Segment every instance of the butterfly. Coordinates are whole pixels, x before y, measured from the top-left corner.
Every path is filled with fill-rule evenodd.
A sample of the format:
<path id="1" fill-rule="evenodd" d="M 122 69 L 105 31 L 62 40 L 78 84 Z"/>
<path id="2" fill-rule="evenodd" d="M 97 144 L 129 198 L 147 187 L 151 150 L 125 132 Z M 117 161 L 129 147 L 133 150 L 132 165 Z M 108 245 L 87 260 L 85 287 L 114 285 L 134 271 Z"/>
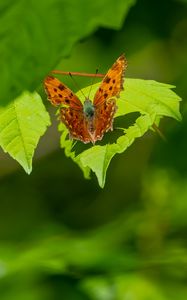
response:
<path id="1" fill-rule="evenodd" d="M 46 77 L 44 81 L 44 87 L 50 102 L 55 106 L 60 105 L 60 118 L 69 131 L 70 138 L 82 141 L 84 143 L 92 142 L 94 144 L 97 140 L 101 140 L 105 132 L 113 129 L 113 122 L 114 116 L 117 110 L 116 100 L 120 95 L 121 90 L 123 90 L 124 74 L 127 64 L 124 54 L 122 54 L 115 62 L 105 75 L 94 97 L 93 102 L 90 99 L 86 98 L 83 104 L 75 94 L 66 86 L 60 81 L 58 79 L 51 76 Z"/>

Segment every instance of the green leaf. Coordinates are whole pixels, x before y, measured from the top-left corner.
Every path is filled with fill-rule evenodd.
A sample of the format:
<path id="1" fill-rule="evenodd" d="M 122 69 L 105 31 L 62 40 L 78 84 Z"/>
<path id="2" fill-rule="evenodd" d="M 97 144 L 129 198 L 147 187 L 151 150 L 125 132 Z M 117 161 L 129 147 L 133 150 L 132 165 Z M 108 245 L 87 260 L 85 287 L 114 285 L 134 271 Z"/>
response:
<path id="1" fill-rule="evenodd" d="M 36 93 L 31 94 L 28 92 L 24 92 L 21 96 L 11 103 L 6 107 L 0 109 L 0 145 L 4 151 L 8 153 L 21 164 L 25 171 L 29 174 L 32 170 L 32 160 L 35 149 L 38 143 L 40 137 L 45 133 L 46 129 L 50 124 L 50 119 L 48 114 L 43 104 L 40 96 Z"/>
<path id="2" fill-rule="evenodd" d="M 124 88 L 126 89 L 121 93 L 120 101 L 119 99 L 118 104 L 119 110 L 118 108 L 117 116 L 126 114 L 132 112 L 139 112 L 143 114 L 146 113 L 150 114 L 155 113 L 159 116 L 168 116 L 173 118 L 179 121 L 181 120 L 181 115 L 179 111 L 179 105 L 180 97 L 175 94 L 172 90 L 175 86 L 167 84 L 160 83 L 152 80 L 130 79 L 126 79 Z"/>
<path id="3" fill-rule="evenodd" d="M 117 101 L 118 109 L 116 117 L 125 115 L 134 112 L 139 112 L 140 116 L 136 120 L 134 124 L 127 128 L 121 128 L 123 134 L 115 141 L 117 142 L 104 145 L 96 145 L 92 146 L 88 149 L 81 151 L 75 151 L 80 142 L 72 142 L 66 138 L 68 132 L 64 125 L 60 125 L 60 130 L 63 131 L 61 139 L 61 145 L 65 150 L 65 154 L 73 159 L 80 167 L 83 171 L 86 178 L 89 178 L 91 169 L 96 174 L 100 187 L 104 188 L 106 177 L 106 172 L 109 166 L 110 162 L 114 155 L 124 152 L 134 141 L 137 138 L 142 136 L 150 129 L 154 123 L 158 124 L 159 119 L 165 116 L 171 117 L 179 121 L 181 120 L 181 115 L 179 109 L 179 101 L 182 99 L 171 90 L 174 86 L 150 80 L 132 79 L 125 79 L 124 91 L 122 91 L 120 97 Z M 93 86 L 91 96 L 90 98 L 92 99 L 99 85 L 99 82 Z M 90 88 L 89 86 L 82 90 L 85 95 L 88 95 Z M 80 99 L 83 100 L 82 93 L 78 92 L 77 94 Z M 114 123 L 114 129 L 115 127 L 115 121 Z"/>
<path id="4" fill-rule="evenodd" d="M 77 163 L 82 170 L 86 179 L 90 179 L 90 168 L 86 166 L 83 165 L 81 161 L 79 156 L 76 156 L 76 154 L 74 150 L 73 151 L 73 147 L 76 143 L 69 139 L 67 139 L 67 133 L 68 133 L 66 128 L 64 124 L 61 123 L 59 126 L 59 131 L 62 131 L 61 139 L 60 144 L 61 142 L 61 148 L 63 148 L 66 156 L 71 158 L 71 159 Z"/>
<path id="5" fill-rule="evenodd" d="M 112 144 L 108 144 L 104 146 L 94 146 L 87 150 L 81 153 L 80 158 L 79 158 L 84 168 L 88 167 L 96 174 L 100 187 L 104 187 L 105 183 L 106 175 L 107 170 L 111 160 L 115 154 L 124 152 L 134 141 L 137 138 L 142 136 L 151 126 L 154 122 L 154 118 L 147 115 L 142 115 L 136 120 L 135 124 L 124 131 L 125 134 L 118 138 L 116 142 Z"/>
<path id="6" fill-rule="evenodd" d="M 59 62 L 61 58 L 67 56 L 76 42 L 92 33 L 101 26 L 116 29 L 120 28 L 129 9 L 135 2 L 135 0 L 118 1 L 108 0 L 96 0 L 92 1 L 82 0 L 46 0 L 44 5 L 42 1 L 33 0 L 28 2 L 17 0 L 9 0 L 5 1 L 0 1 L 0 34 L 1 38 L 0 49 L 1 54 L 0 59 L 0 64 L 1 68 L 0 77 L 1 87 L 0 102 L 5 104 L 18 96 L 25 90 L 34 91 L 41 83 L 43 79 Z"/>

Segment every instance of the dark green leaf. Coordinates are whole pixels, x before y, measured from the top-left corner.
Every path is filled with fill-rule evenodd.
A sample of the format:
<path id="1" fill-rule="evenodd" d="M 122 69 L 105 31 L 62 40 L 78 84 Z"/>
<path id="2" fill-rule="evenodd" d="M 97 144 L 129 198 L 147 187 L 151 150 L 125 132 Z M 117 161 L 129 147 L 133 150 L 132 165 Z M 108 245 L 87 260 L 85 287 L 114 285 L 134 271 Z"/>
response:
<path id="1" fill-rule="evenodd" d="M 82 38 L 87 36 L 101 26 L 119 29 L 130 7 L 134 4 L 135 0 L 122 1 L 122 0 L 115 2 L 111 0 L 96 0 L 89 2 L 85 0 L 46 0 L 45 4 L 41 1 L 34 0 L 30 1 L 10 0 L 0 2 L 0 34 L 1 38 L 0 49 L 1 54 L 0 59 L 1 72 L 0 77 L 1 86 L 0 103 L 6 103 L 11 100 L 16 98 L 22 91 L 27 90 L 34 91 L 41 83 L 46 74 L 54 68 L 61 58 L 69 53 L 75 43 Z"/>

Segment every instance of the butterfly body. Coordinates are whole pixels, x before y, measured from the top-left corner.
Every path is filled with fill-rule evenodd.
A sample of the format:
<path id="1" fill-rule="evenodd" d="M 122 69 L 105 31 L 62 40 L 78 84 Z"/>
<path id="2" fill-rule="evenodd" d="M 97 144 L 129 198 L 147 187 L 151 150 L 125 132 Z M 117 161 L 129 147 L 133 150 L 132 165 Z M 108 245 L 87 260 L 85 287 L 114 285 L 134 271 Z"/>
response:
<path id="1" fill-rule="evenodd" d="M 84 114 L 86 118 L 93 118 L 93 117 L 95 113 L 95 108 L 91 100 L 90 99 L 86 99 L 84 102 L 83 109 Z"/>
<path id="2" fill-rule="evenodd" d="M 125 72 L 126 63 L 125 56 L 121 55 L 109 70 L 105 76 L 101 84 L 94 97 L 93 101 L 87 98 L 83 104 L 79 99 L 72 91 L 56 78 L 49 76 L 45 79 L 44 84 L 48 97 L 51 103 L 56 106 L 60 105 L 60 116 L 61 120 L 65 125 L 69 131 L 70 138 L 76 139 L 86 143 L 92 142 L 94 144 L 97 140 L 101 140 L 105 132 L 113 129 L 113 120 L 117 109 L 116 98 L 119 97 L 120 92 L 123 88 L 124 70 Z"/>

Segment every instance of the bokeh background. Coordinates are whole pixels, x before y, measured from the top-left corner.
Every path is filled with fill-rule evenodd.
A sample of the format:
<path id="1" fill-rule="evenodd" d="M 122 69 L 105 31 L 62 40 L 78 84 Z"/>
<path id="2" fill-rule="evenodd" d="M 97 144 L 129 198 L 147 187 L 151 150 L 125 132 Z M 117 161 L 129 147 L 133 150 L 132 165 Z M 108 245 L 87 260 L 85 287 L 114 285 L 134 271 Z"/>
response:
<path id="1" fill-rule="evenodd" d="M 90 180 L 85 180 L 81 171 L 70 159 L 66 158 L 59 146 L 60 133 L 58 133 L 55 109 L 51 108 L 42 89 L 42 85 L 38 89 L 43 96 L 44 102 L 51 115 L 52 125 L 41 139 L 35 154 L 32 174 L 28 176 L 14 160 L 0 150 L 0 300 L 82 299 L 105 300 L 159 300 L 172 299 L 183 300 L 187 298 L 187 132 L 187 1 L 167 0 L 163 1 L 137 0 L 129 11 L 120 29 L 111 29 L 103 26 L 75 44 L 67 55 L 55 67 L 65 71 L 95 72 L 96 67 L 103 74 L 121 53 L 125 52 L 128 62 L 127 77 L 149 79 L 176 85 L 175 92 L 184 99 L 180 108 L 184 119 L 180 124 L 168 118 L 161 121 L 161 128 L 167 139 L 167 143 L 163 142 L 154 132 L 150 132 L 133 144 L 124 154 L 114 157 L 108 171 L 106 184 L 103 190 L 99 188 L 95 176 Z M 81 87 L 91 84 L 89 78 L 75 78 Z M 63 81 L 75 91 L 70 79 L 64 76 Z"/>

